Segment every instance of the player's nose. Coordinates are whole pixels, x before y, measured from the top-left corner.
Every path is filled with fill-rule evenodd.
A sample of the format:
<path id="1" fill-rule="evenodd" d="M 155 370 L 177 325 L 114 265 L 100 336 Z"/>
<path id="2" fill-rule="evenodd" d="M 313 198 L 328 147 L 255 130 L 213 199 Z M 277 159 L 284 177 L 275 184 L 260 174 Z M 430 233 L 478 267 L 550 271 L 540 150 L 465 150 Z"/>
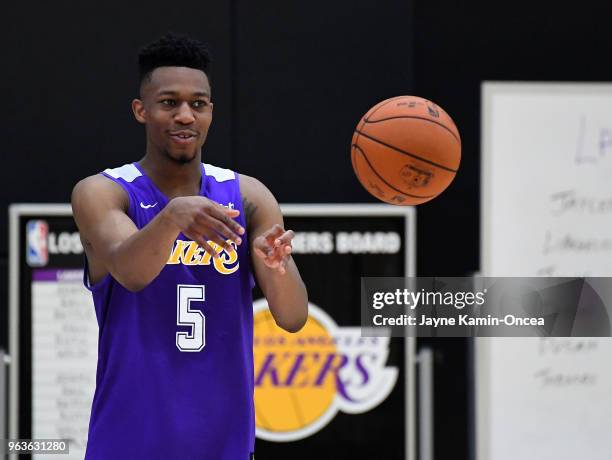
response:
<path id="1" fill-rule="evenodd" d="M 194 122 L 195 118 L 192 111 L 187 102 L 186 102 L 179 105 L 178 109 L 175 116 L 175 120 L 179 123 L 184 124 L 190 124 Z"/>

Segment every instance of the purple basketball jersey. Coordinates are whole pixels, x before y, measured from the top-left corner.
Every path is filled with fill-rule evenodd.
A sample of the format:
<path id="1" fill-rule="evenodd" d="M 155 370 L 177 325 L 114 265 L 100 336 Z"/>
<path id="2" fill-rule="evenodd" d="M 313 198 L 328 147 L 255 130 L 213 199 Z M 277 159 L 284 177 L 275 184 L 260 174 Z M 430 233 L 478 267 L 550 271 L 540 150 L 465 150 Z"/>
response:
<path id="1" fill-rule="evenodd" d="M 181 233 L 177 237 L 165 267 L 147 287 L 136 293 L 130 292 L 109 275 L 92 287 L 86 279 L 87 287 L 92 291 L 99 328 L 99 344 L 96 385 L 90 420 L 86 459 L 94 460 L 121 459 L 178 459 L 247 460 L 254 447 L 253 366 L 253 316 L 251 291 L 253 286 L 246 234 L 242 238 L 244 243 L 230 251 L 222 250 L 219 259 L 212 258 L 195 243 Z M 103 171 L 105 176 L 122 186 L 129 196 L 129 216 L 140 230 L 163 209 L 169 201 L 134 163 Z M 238 221 L 245 229 L 238 175 L 232 171 L 203 163 L 200 194 L 218 203 L 241 211 Z"/>

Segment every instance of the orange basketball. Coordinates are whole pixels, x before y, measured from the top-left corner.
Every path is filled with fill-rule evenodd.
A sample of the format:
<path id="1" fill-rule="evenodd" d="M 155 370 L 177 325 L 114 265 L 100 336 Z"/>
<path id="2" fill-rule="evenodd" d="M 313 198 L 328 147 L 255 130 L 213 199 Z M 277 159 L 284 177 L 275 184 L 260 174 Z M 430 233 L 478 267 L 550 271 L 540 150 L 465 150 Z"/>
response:
<path id="1" fill-rule="evenodd" d="M 459 166 L 461 157 L 461 139 L 456 126 L 451 118 L 443 109 L 427 99 L 414 96 L 399 96 L 381 102 L 369 110 L 359 122 L 353 135 L 351 149 L 352 166 L 357 177 L 366 190 L 379 199 L 388 203 L 398 205 L 418 205 L 434 198 L 447 188 L 454 178 Z"/>

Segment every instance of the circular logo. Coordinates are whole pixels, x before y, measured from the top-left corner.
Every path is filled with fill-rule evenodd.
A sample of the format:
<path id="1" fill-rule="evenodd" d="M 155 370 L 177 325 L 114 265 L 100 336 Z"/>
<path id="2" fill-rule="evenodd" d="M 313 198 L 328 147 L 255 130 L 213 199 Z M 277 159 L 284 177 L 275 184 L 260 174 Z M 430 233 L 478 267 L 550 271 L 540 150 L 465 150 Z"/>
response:
<path id="1" fill-rule="evenodd" d="M 292 441 L 305 438 L 319 431 L 333 419 L 338 411 L 354 414 L 365 412 L 380 404 L 389 394 L 396 384 L 398 368 L 385 367 L 388 354 L 389 337 L 362 337 L 359 327 L 338 327 L 331 317 L 316 305 L 309 304 L 309 316 L 305 325 L 297 334 L 288 333 L 277 326 L 269 310 L 265 298 L 254 301 L 254 345 L 256 433 L 259 438 L 277 442 Z"/>

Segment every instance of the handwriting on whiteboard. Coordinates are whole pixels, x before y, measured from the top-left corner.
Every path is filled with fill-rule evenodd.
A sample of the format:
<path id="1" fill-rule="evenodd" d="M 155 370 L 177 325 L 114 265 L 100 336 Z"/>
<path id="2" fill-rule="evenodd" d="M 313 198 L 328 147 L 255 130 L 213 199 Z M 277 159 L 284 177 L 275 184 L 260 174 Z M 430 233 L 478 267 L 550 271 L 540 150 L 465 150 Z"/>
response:
<path id="1" fill-rule="evenodd" d="M 539 340 L 537 356 L 542 359 L 546 366 L 537 370 L 533 375 L 541 388 L 560 388 L 592 386 L 596 384 L 598 376 L 594 373 L 589 371 L 577 369 L 569 369 L 565 365 L 561 365 L 555 360 L 564 357 L 575 357 L 573 362 L 577 365 L 589 356 L 597 353 L 601 343 L 596 339 L 590 338 L 578 339 L 574 338 L 570 339 L 566 338 L 543 338 Z M 556 366 L 551 363 L 557 363 Z"/>
<path id="2" fill-rule="evenodd" d="M 550 368 L 545 368 L 537 371 L 534 375 L 537 381 L 540 383 L 541 387 L 559 387 L 582 386 L 591 386 L 597 384 L 597 377 L 595 374 L 586 372 L 563 372 L 555 371 Z"/>
<path id="3" fill-rule="evenodd" d="M 588 164 L 597 163 L 603 159 L 609 158 L 612 151 L 612 130 L 607 127 L 599 127 L 593 132 L 588 124 L 587 116 L 582 115 L 580 119 L 578 131 L 577 142 L 575 153 L 575 162 L 578 164 Z"/>
<path id="4" fill-rule="evenodd" d="M 589 338 L 580 339 L 572 338 L 540 338 L 538 345 L 538 355 L 544 357 L 548 355 L 569 355 L 586 354 L 597 351 L 600 345 L 599 339 Z"/>
<path id="5" fill-rule="evenodd" d="M 595 252 L 612 251 L 612 238 L 602 237 L 603 238 L 591 237 L 580 237 L 567 233 L 558 235 L 554 235 L 552 231 L 548 230 L 545 234 L 542 252 L 545 256 L 556 252 L 571 252 L 578 253 Z"/>
<path id="6" fill-rule="evenodd" d="M 564 190 L 550 194 L 551 211 L 554 216 L 560 216 L 569 213 L 595 215 L 599 215 L 612 213 L 612 196 L 606 197 L 597 197 L 579 194 L 574 190 Z"/>

